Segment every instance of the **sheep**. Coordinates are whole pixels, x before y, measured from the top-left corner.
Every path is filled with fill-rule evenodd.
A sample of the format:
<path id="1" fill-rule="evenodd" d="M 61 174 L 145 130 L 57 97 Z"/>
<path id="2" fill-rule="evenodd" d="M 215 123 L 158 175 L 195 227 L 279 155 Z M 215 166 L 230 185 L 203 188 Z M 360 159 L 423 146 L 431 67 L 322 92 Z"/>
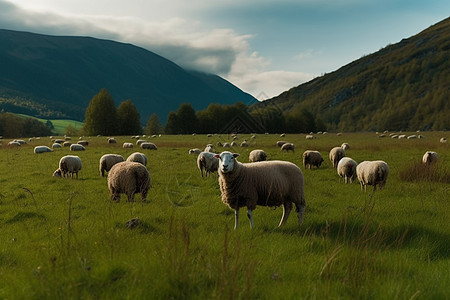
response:
<path id="1" fill-rule="evenodd" d="M 143 143 L 148 142 L 147 140 L 140 139 L 136 141 L 136 145 L 139 146 Z"/>
<path id="2" fill-rule="evenodd" d="M 105 154 L 100 158 L 99 163 L 99 171 L 101 176 L 104 177 L 104 171 L 109 172 L 113 165 L 115 165 L 117 163 L 122 162 L 124 161 L 124 157 L 122 155 L 114 154 Z"/>
<path id="3" fill-rule="evenodd" d="M 133 148 L 134 146 L 134 144 L 129 142 L 124 142 L 123 144 L 123 148 Z"/>
<path id="4" fill-rule="evenodd" d="M 440 143 L 444 144 L 447 143 L 447 139 L 444 137 L 443 136 L 440 140 Z"/>
<path id="5" fill-rule="evenodd" d="M 277 146 L 281 148 L 285 143 L 289 143 L 286 141 L 278 141 L 276 142 Z"/>
<path id="6" fill-rule="evenodd" d="M 364 187 L 365 192 L 367 185 L 373 185 L 375 192 L 377 184 L 380 190 L 385 186 L 388 175 L 390 169 L 386 162 L 379 160 L 377 161 L 363 161 L 357 165 L 356 170 L 357 177 L 360 182 L 361 186 L 361 191 Z"/>
<path id="7" fill-rule="evenodd" d="M 66 155 L 61 158 L 59 162 L 59 167 L 53 174 L 54 177 L 67 177 L 69 174 L 73 179 L 73 177 L 75 173 L 77 180 L 78 178 L 78 173 L 82 168 L 82 162 L 80 158 L 80 157 L 72 155 Z"/>
<path id="8" fill-rule="evenodd" d="M 54 151 L 50 148 L 46 146 L 36 146 L 34 149 L 34 153 L 36 154 L 48 152 L 52 152 Z"/>
<path id="9" fill-rule="evenodd" d="M 210 153 L 214 152 L 213 145 L 211 144 L 209 144 L 205 147 L 204 152 L 212 152 Z"/>
<path id="10" fill-rule="evenodd" d="M 142 149 L 157 150 L 157 146 L 153 143 L 148 142 L 144 142 L 140 144 L 140 146 Z"/>
<path id="11" fill-rule="evenodd" d="M 107 141 L 109 144 L 113 144 L 117 143 L 116 139 L 112 137 L 110 138 L 108 138 Z"/>
<path id="12" fill-rule="evenodd" d="M 293 152 L 295 152 L 295 148 L 294 144 L 290 143 L 286 143 L 281 146 L 281 151 L 286 150 L 284 151 L 289 152 L 291 150 Z"/>
<path id="13" fill-rule="evenodd" d="M 335 147 L 333 148 L 332 148 L 329 154 L 329 158 L 332 164 L 333 164 L 333 168 L 337 168 L 338 163 L 341 158 L 345 157 L 345 150 L 340 147 Z"/>
<path id="14" fill-rule="evenodd" d="M 192 149 L 190 149 L 189 152 L 189 154 L 197 154 L 197 155 L 201 153 L 202 151 L 200 149 L 196 148 Z"/>
<path id="15" fill-rule="evenodd" d="M 244 140 L 241 144 L 240 146 L 243 147 L 248 147 L 248 144 L 246 140 Z"/>
<path id="16" fill-rule="evenodd" d="M 76 143 L 79 144 L 85 147 L 89 145 L 89 142 L 85 140 L 81 140 Z"/>
<path id="17" fill-rule="evenodd" d="M 311 140 L 315 138 L 313 135 L 306 135 L 305 137 L 307 140 Z"/>
<path id="18" fill-rule="evenodd" d="M 227 142 L 226 141 L 223 145 L 223 148 L 230 148 L 231 147 L 229 143 Z"/>
<path id="19" fill-rule="evenodd" d="M 58 143 L 53 143 L 52 146 L 53 149 L 60 148 L 62 148 L 62 145 Z"/>
<path id="20" fill-rule="evenodd" d="M 22 145 L 27 144 L 26 141 L 25 141 L 21 139 L 16 139 L 13 141 L 17 142 Z"/>
<path id="21" fill-rule="evenodd" d="M 344 178 L 345 185 L 346 184 L 350 182 L 351 184 L 356 177 L 356 169 L 357 165 L 356 161 L 348 157 L 343 157 L 339 162 L 337 168 L 337 172 L 340 177 L 340 178 Z"/>
<path id="22" fill-rule="evenodd" d="M 21 144 L 19 142 L 15 141 L 10 141 L 9 143 L 8 141 L 8 146 L 11 147 L 21 147 Z"/>
<path id="23" fill-rule="evenodd" d="M 341 148 L 345 150 L 346 151 L 350 149 L 350 147 L 348 143 L 344 142 L 343 144 L 342 142 Z"/>
<path id="24" fill-rule="evenodd" d="M 266 161 L 255 163 L 241 163 L 235 159 L 240 155 L 238 154 L 225 151 L 215 156 L 219 159 L 219 182 L 222 201 L 231 208 L 235 210 L 235 229 L 237 229 L 239 224 L 239 211 L 240 207 L 247 206 L 247 215 L 250 221 L 251 228 L 254 228 L 252 212 L 257 205 L 275 207 L 283 205 L 283 214 L 279 226 L 285 224 L 292 209 L 292 204 L 295 203 L 299 225 L 303 224 L 303 216 L 305 209 L 306 203 L 304 191 L 304 178 L 301 169 L 293 163 L 285 161 Z"/>
<path id="25" fill-rule="evenodd" d="M 234 141 L 231 142 L 231 147 L 236 147 L 239 145 Z"/>
<path id="26" fill-rule="evenodd" d="M 206 178 L 210 173 L 213 173 L 217 171 L 219 163 L 218 159 L 215 157 L 215 153 L 206 152 L 202 152 L 198 155 L 197 160 L 197 166 L 201 173 L 202 178 L 203 176 L 203 169 L 205 170 L 205 174 Z"/>
<path id="27" fill-rule="evenodd" d="M 63 147 L 70 147 L 72 144 L 72 142 L 66 141 L 63 143 Z"/>
<path id="28" fill-rule="evenodd" d="M 147 163 L 147 156 L 146 158 L 145 154 L 139 152 L 135 152 L 131 154 L 130 155 L 126 160 L 127 161 L 133 162 L 137 162 L 143 164 L 145 167 Z"/>
<path id="29" fill-rule="evenodd" d="M 134 195 L 137 193 L 141 193 L 142 202 L 146 202 L 146 198 L 151 185 L 151 180 L 149 172 L 145 166 L 137 162 L 123 161 L 125 162 L 120 162 L 114 165 L 109 172 L 107 182 L 110 193 L 111 200 L 118 202 L 120 201 L 120 195 L 123 193 L 127 195 L 128 202 L 134 202 Z"/>
<path id="30" fill-rule="evenodd" d="M 267 157 L 267 155 L 264 150 L 256 149 L 257 150 L 252 150 L 249 154 L 249 162 L 254 162 L 265 161 Z"/>
<path id="31" fill-rule="evenodd" d="M 423 164 L 428 165 L 430 165 L 436 163 L 438 160 L 438 154 L 436 152 L 432 151 L 427 151 L 423 156 L 422 160 Z"/>
<path id="32" fill-rule="evenodd" d="M 306 150 L 303 154 L 302 156 L 303 160 L 303 165 L 305 169 L 309 166 L 309 169 L 313 168 L 312 167 L 312 166 L 316 166 L 318 169 L 321 165 L 321 164 L 324 160 L 320 152 L 313 150 Z"/>
<path id="33" fill-rule="evenodd" d="M 74 144 L 70 145 L 70 151 L 83 151 L 87 149 L 83 146 L 79 144 Z"/>

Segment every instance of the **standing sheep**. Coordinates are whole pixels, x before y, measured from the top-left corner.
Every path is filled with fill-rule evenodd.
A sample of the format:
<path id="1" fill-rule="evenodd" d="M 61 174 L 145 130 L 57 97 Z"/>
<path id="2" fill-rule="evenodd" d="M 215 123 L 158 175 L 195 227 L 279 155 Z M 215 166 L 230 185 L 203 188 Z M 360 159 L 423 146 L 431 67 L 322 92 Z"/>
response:
<path id="1" fill-rule="evenodd" d="M 213 153 L 214 152 L 213 145 L 211 144 L 209 144 L 205 147 L 204 152 L 209 152 Z"/>
<path id="2" fill-rule="evenodd" d="M 290 151 L 295 152 L 295 148 L 294 144 L 290 143 L 286 143 L 281 146 L 281 151 L 285 151 L 288 152 Z"/>
<path id="3" fill-rule="evenodd" d="M 423 155 L 422 162 L 426 165 L 430 165 L 436 163 L 438 160 L 438 154 L 436 152 L 432 151 L 428 151 Z"/>
<path id="4" fill-rule="evenodd" d="M 286 141 L 278 141 L 276 142 L 277 146 L 281 148 L 285 143 L 289 143 Z"/>
<path id="5" fill-rule="evenodd" d="M 69 174 L 73 179 L 73 177 L 75 173 L 77 180 L 78 178 L 78 173 L 82 168 L 82 162 L 80 158 L 80 157 L 72 155 L 66 155 L 61 158 L 59 162 L 59 167 L 53 174 L 54 177 L 61 177 L 66 178 Z"/>
<path id="6" fill-rule="evenodd" d="M 378 161 L 364 161 L 359 164 L 356 168 L 357 177 L 360 182 L 361 186 L 361 191 L 364 187 L 365 192 L 368 184 L 374 187 L 375 192 L 377 184 L 380 190 L 385 186 L 386 182 L 389 172 L 389 167 L 386 162 L 380 160 Z"/>
<path id="7" fill-rule="evenodd" d="M 337 168 L 337 172 L 340 177 L 340 178 L 344 178 L 345 185 L 346 184 L 350 182 L 351 184 L 356 177 L 356 172 L 357 162 L 352 159 L 348 157 L 343 157 L 339 162 Z"/>
<path id="8" fill-rule="evenodd" d="M 282 161 L 266 161 L 255 163 L 240 163 L 236 159 L 240 154 L 234 154 L 228 151 L 225 151 L 215 156 L 219 159 L 219 182 L 222 201 L 235 211 L 235 229 L 238 229 L 239 219 L 239 208 L 247 206 L 247 215 L 250 221 L 250 227 L 254 227 L 252 212 L 257 205 L 275 207 L 283 205 L 283 214 L 279 226 L 285 224 L 292 209 L 293 203 L 295 204 L 299 225 L 303 224 L 303 216 L 306 204 L 304 192 L 304 179 L 303 174 L 299 167 L 290 162 Z"/>
<path id="9" fill-rule="evenodd" d="M 142 149 L 157 150 L 157 146 L 153 143 L 148 142 L 144 142 L 140 144 L 140 146 Z"/>
<path id="10" fill-rule="evenodd" d="M 142 202 L 145 202 L 148 191 L 151 186 L 151 180 L 150 175 L 145 166 L 140 163 L 125 161 L 116 164 L 112 167 L 108 175 L 108 187 L 111 196 L 111 200 L 118 202 L 120 201 L 120 194 L 123 193 L 127 195 L 128 202 L 133 202 L 135 193 L 141 193 Z"/>
<path id="11" fill-rule="evenodd" d="M 308 165 L 310 170 L 313 167 L 311 166 L 316 166 L 318 169 L 321 165 L 321 164 L 324 160 L 322 156 L 319 151 L 310 150 L 306 150 L 303 154 L 302 159 L 303 157 L 303 165 L 305 169 L 306 169 Z"/>
<path id="12" fill-rule="evenodd" d="M 258 150 L 252 150 L 249 154 L 249 162 L 254 162 L 265 161 L 267 157 L 267 155 L 264 150 L 256 149 Z"/>
<path id="13" fill-rule="evenodd" d="M 116 144 L 117 142 L 115 138 L 112 137 L 107 139 L 108 144 Z"/>
<path id="14" fill-rule="evenodd" d="M 104 177 L 104 171 L 109 172 L 113 165 L 115 165 L 117 163 L 125 161 L 122 155 L 114 154 L 106 154 L 102 156 L 99 161 L 99 171 L 101 176 Z"/>
<path id="15" fill-rule="evenodd" d="M 46 146 L 36 146 L 34 149 L 34 153 L 36 154 L 48 152 L 52 152 L 54 151 L 50 148 Z"/>
<path id="16" fill-rule="evenodd" d="M 338 164 L 339 160 L 345 157 L 345 151 L 343 148 L 339 147 L 336 147 L 332 148 L 329 154 L 329 158 L 334 168 L 336 169 Z"/>
<path id="17" fill-rule="evenodd" d="M 207 177 L 210 173 L 214 173 L 218 170 L 219 160 L 215 157 L 215 153 L 206 152 L 202 152 L 198 155 L 197 160 L 197 166 L 201 173 L 201 174 L 203 178 L 203 168 L 205 171 L 205 176 Z"/>
<path id="18" fill-rule="evenodd" d="M 123 144 L 123 148 L 133 148 L 134 147 L 133 143 L 128 142 L 124 142 Z"/>
<path id="19" fill-rule="evenodd" d="M 139 152 L 135 152 L 131 154 L 130 154 L 126 160 L 127 161 L 133 162 L 137 162 L 143 164 L 145 167 L 147 163 L 147 156 L 146 158 L 145 154 Z"/>
<path id="20" fill-rule="evenodd" d="M 201 153 L 202 151 L 200 149 L 196 148 L 192 149 L 190 149 L 189 152 L 189 154 L 197 154 L 197 155 Z"/>
<path id="21" fill-rule="evenodd" d="M 345 150 L 345 151 L 350 149 L 350 147 L 348 143 L 344 142 L 343 144 L 342 142 L 341 148 Z"/>
<path id="22" fill-rule="evenodd" d="M 83 145 L 77 144 L 71 144 L 70 147 L 70 151 L 84 151 L 86 149 Z"/>

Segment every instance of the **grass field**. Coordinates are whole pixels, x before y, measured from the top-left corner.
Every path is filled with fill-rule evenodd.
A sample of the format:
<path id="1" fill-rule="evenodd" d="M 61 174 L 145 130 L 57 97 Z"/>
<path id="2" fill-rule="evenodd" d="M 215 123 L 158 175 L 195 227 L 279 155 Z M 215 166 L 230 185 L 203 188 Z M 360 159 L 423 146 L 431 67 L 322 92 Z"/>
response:
<path id="1" fill-rule="evenodd" d="M 84 123 L 79 121 L 64 119 L 53 119 L 55 120 L 50 120 L 52 123 L 54 128 L 51 130 L 56 134 L 63 135 L 65 132 L 68 126 L 70 125 L 76 130 L 80 130 L 83 126 Z M 44 123 L 45 124 L 47 120 L 48 119 L 43 119 L 34 117 L 29 115 L 21 114 L 16 114 L 27 118 L 34 118 Z"/>
<path id="2" fill-rule="evenodd" d="M 61 156 L 72 153 L 65 147 L 50 153 L 32 154 L 35 145 L 51 145 L 50 139 L 45 137 L 16 149 L 7 148 L 5 139 L 0 150 L 0 299 L 303 299 L 450 299 L 450 202 L 450 147 L 438 141 L 446 132 L 423 132 L 425 138 L 416 140 L 379 138 L 374 133 L 336 134 L 319 135 L 315 140 L 306 140 L 304 135 L 258 135 L 247 148 L 235 148 L 241 162 L 248 162 L 248 152 L 257 148 L 264 149 L 270 159 L 290 160 L 300 166 L 304 174 L 307 206 L 303 225 L 299 228 L 294 212 L 283 228 L 277 228 L 283 209 L 259 207 L 253 213 L 255 228 L 251 230 L 247 219 L 242 216 L 240 229 L 234 231 L 234 212 L 221 202 L 216 174 L 202 179 L 196 165 L 196 157 L 187 153 L 190 148 L 202 148 L 208 143 L 230 141 L 228 136 L 163 136 L 150 140 L 158 145 L 157 151 L 141 150 L 149 158 L 148 169 L 153 180 L 147 203 L 140 202 L 140 195 L 136 195 L 136 202 L 126 202 L 125 195 L 118 204 L 110 201 L 105 177 L 99 175 L 98 160 L 104 153 L 117 153 L 126 156 L 139 149 L 122 149 L 122 142 L 134 142 L 130 137 L 116 137 L 118 143 L 109 145 L 104 137 L 86 138 L 90 143 L 86 151 L 74 153 L 84 161 L 78 180 L 55 178 L 51 176 Z M 351 144 L 346 154 L 357 161 L 382 159 L 387 162 L 391 169 L 385 190 L 362 192 L 358 182 L 347 185 L 340 181 L 328 158 L 329 150 L 343 142 Z M 308 149 L 321 151 L 325 161 L 319 169 L 305 170 L 301 164 L 301 154 Z M 420 160 L 427 149 L 439 152 L 439 163 L 423 178 Z M 296 144 L 296 153 L 282 153 L 274 143 L 282 138 Z M 140 223 L 135 229 L 126 228 L 126 221 L 139 217 Z M 241 135 L 239 140 L 249 139 L 250 135 Z"/>

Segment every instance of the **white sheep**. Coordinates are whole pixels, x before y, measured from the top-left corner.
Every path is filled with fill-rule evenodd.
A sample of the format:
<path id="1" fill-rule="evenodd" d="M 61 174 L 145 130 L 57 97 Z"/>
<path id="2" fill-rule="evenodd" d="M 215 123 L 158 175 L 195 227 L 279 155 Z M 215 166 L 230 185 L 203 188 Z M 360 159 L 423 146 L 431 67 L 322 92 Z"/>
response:
<path id="1" fill-rule="evenodd" d="M 197 166 L 201 173 L 202 178 L 203 176 L 203 170 L 205 170 L 205 176 L 207 176 L 211 173 L 213 173 L 217 171 L 218 167 L 218 160 L 215 156 L 215 153 L 206 152 L 202 152 L 198 155 L 197 160 Z"/>
<path id="2" fill-rule="evenodd" d="M 341 148 L 345 150 L 346 151 L 350 149 L 350 147 L 348 143 L 344 142 L 343 144 L 342 142 Z"/>
<path id="3" fill-rule="evenodd" d="M 368 184 L 374 187 L 374 192 L 378 184 L 380 190 L 385 186 L 388 175 L 390 169 L 386 162 L 379 160 L 377 161 L 364 161 L 358 164 L 356 171 L 357 177 L 360 182 L 361 186 L 361 191 L 364 187 L 365 192 Z"/>
<path id="4" fill-rule="evenodd" d="M 105 170 L 107 172 L 109 172 L 113 165 L 115 165 L 117 163 L 122 162 L 124 161 L 124 157 L 122 155 L 116 154 L 105 154 L 100 158 L 99 163 L 99 171 L 101 176 L 104 177 Z"/>
<path id="5" fill-rule="evenodd" d="M 303 161 L 303 165 L 305 169 L 306 169 L 308 166 L 310 170 L 313 167 L 311 166 L 316 166 L 318 169 L 321 165 L 321 164 L 324 160 L 322 156 L 319 151 L 311 150 L 307 150 L 303 153 L 302 157 Z"/>
<path id="6" fill-rule="evenodd" d="M 133 148 L 134 146 L 134 144 L 129 142 L 124 142 L 123 144 L 123 148 Z"/>
<path id="7" fill-rule="evenodd" d="M 189 154 L 197 154 L 197 155 L 201 153 L 202 151 L 200 149 L 196 148 L 192 149 L 190 149 L 189 152 Z"/>
<path id="8" fill-rule="evenodd" d="M 249 154 L 249 162 L 254 162 L 265 161 L 267 157 L 267 155 L 264 150 L 256 149 L 257 150 L 252 150 Z"/>
<path id="9" fill-rule="evenodd" d="M 86 149 L 83 145 L 77 144 L 71 144 L 70 147 L 70 151 L 84 151 Z"/>
<path id="10" fill-rule="evenodd" d="M 249 146 L 246 140 L 244 140 L 241 144 L 240 146 L 243 147 L 248 147 Z"/>
<path id="11" fill-rule="evenodd" d="M 286 141 L 278 141 L 276 142 L 277 146 L 281 148 L 285 143 L 289 143 Z"/>
<path id="12" fill-rule="evenodd" d="M 205 147 L 204 152 L 209 152 L 213 153 L 214 152 L 213 145 L 211 144 L 209 144 Z"/>
<path id="13" fill-rule="evenodd" d="M 236 141 L 232 141 L 231 143 L 231 147 L 237 147 L 238 145 Z"/>
<path id="14" fill-rule="evenodd" d="M 52 152 L 54 151 L 50 148 L 46 146 L 36 146 L 34 149 L 34 153 L 36 154 L 48 152 Z"/>
<path id="15" fill-rule="evenodd" d="M 443 136 L 440 140 L 440 143 L 444 144 L 447 143 L 447 139 L 444 137 Z"/>
<path id="16" fill-rule="evenodd" d="M 139 146 L 143 143 L 148 142 L 149 141 L 142 139 L 140 139 L 136 141 L 136 145 Z"/>
<path id="17" fill-rule="evenodd" d="M 130 154 L 126 160 L 127 161 L 133 162 L 137 162 L 143 164 L 145 167 L 147 163 L 147 156 L 146 158 L 145 154 L 139 152 L 135 152 L 131 154 Z"/>
<path id="18" fill-rule="evenodd" d="M 226 141 L 223 145 L 223 148 L 230 148 L 231 147 L 229 143 L 227 142 Z"/>
<path id="19" fill-rule="evenodd" d="M 115 138 L 111 137 L 112 138 L 108 138 L 107 141 L 109 144 L 116 144 L 117 142 Z"/>
<path id="20" fill-rule="evenodd" d="M 63 147 L 70 147 L 72 144 L 73 143 L 69 141 L 65 141 L 63 144 Z"/>
<path id="21" fill-rule="evenodd" d="M 336 169 L 339 161 L 341 158 L 345 157 L 345 150 L 340 147 L 335 147 L 333 148 L 332 148 L 329 154 L 329 158 L 334 168 Z"/>
<path id="22" fill-rule="evenodd" d="M 356 172 L 357 162 L 354 160 L 348 157 L 343 157 L 339 162 L 337 168 L 337 172 L 340 177 L 340 178 L 344 178 L 345 185 L 346 184 L 350 182 L 351 184 L 356 177 Z"/>
<path id="23" fill-rule="evenodd" d="M 153 150 L 157 150 L 157 146 L 153 143 L 148 142 L 144 142 L 140 144 L 140 147 L 143 149 Z"/>
<path id="24" fill-rule="evenodd" d="M 89 145 L 89 142 L 85 140 L 81 140 L 76 143 L 79 144 L 85 147 Z"/>
<path id="25" fill-rule="evenodd" d="M 53 143 L 52 146 L 53 149 L 60 148 L 62 148 L 62 145 L 58 143 Z"/>
<path id="26" fill-rule="evenodd" d="M 78 173 L 82 168 L 82 162 L 80 158 L 80 157 L 72 155 L 66 155 L 61 158 L 59 162 L 59 167 L 53 174 L 54 177 L 62 177 L 64 178 L 70 175 L 73 179 L 75 173 L 77 180 L 78 178 Z"/>
<path id="27" fill-rule="evenodd" d="M 432 151 L 427 151 L 423 156 L 422 160 L 423 164 L 428 165 L 430 165 L 436 163 L 438 160 L 438 154 L 436 152 Z"/>
<path id="28" fill-rule="evenodd" d="M 11 147 L 21 147 L 21 144 L 19 142 L 15 141 L 10 141 L 9 143 L 8 141 L 8 146 Z"/>
<path id="29" fill-rule="evenodd" d="M 290 143 L 286 143 L 281 146 L 281 151 L 285 151 L 288 152 L 290 151 L 295 152 L 295 148 L 294 144 Z"/>
<path id="30" fill-rule="evenodd" d="M 150 175 L 145 166 L 140 163 L 127 161 L 116 163 L 113 167 L 112 167 L 108 175 L 108 188 L 110 192 L 111 200 L 118 202 L 120 201 L 120 195 L 123 193 L 127 195 L 128 202 L 133 202 L 135 193 L 141 193 L 142 202 L 145 202 L 149 190 L 151 186 L 151 180 Z"/>
<path id="31" fill-rule="evenodd" d="M 239 211 L 240 207 L 247 206 L 247 215 L 250 221 L 250 227 L 254 227 L 252 212 L 257 205 L 262 206 L 276 207 L 283 204 L 283 214 L 279 226 L 285 224 L 292 209 L 292 204 L 295 203 L 299 225 L 303 224 L 303 216 L 306 204 L 304 190 L 304 179 L 303 174 L 299 167 L 290 162 L 284 161 L 266 161 L 255 163 L 240 163 L 235 159 L 240 155 L 236 154 L 226 151 L 215 156 L 219 159 L 219 182 L 222 201 L 235 211 L 235 229 L 238 229 L 239 219 Z"/>

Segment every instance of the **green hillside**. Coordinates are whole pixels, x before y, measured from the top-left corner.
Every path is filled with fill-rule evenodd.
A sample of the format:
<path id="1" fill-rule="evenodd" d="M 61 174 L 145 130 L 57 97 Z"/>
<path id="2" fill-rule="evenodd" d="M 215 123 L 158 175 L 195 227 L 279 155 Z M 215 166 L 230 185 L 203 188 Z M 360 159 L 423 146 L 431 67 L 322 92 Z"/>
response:
<path id="1" fill-rule="evenodd" d="M 325 123 L 327 130 L 352 131 L 371 130 L 441 130 L 450 128 L 450 106 L 449 102 L 450 76 L 450 17 L 441 22 L 408 39 L 404 39 L 397 44 L 389 45 L 379 51 L 361 58 L 335 71 L 293 88 L 276 97 L 257 105 L 252 109 L 273 108 L 284 111 L 306 110 Z"/>

